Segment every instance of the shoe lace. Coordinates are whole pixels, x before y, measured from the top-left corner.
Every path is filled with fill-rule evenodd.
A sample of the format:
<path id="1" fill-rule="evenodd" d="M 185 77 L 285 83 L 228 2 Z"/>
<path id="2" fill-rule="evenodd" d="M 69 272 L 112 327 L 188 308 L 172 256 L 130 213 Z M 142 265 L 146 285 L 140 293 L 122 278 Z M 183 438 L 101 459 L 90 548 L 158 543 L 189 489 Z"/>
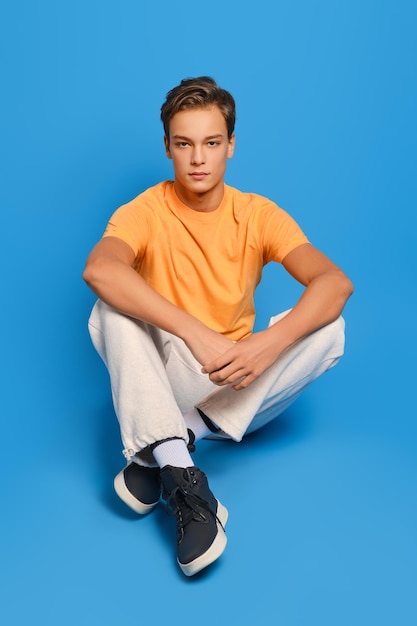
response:
<path id="1" fill-rule="evenodd" d="M 190 470 L 189 475 L 190 490 L 183 486 L 177 485 L 171 492 L 166 502 L 166 509 L 169 514 L 177 516 L 177 538 L 178 542 L 182 539 L 186 527 L 191 521 L 195 521 L 203 523 L 207 522 L 208 516 L 214 515 L 222 527 L 221 522 L 217 516 L 211 509 L 208 502 L 197 494 L 191 491 L 194 485 L 198 484 L 198 480 L 195 476 L 194 472 Z"/>

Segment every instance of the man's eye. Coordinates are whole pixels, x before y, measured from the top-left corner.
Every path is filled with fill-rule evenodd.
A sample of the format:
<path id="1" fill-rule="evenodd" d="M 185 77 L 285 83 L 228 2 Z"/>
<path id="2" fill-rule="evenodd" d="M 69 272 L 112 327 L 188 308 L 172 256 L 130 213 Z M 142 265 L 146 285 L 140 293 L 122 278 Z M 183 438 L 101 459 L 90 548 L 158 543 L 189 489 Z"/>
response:
<path id="1" fill-rule="evenodd" d="M 181 141 L 183 142 L 178 142 L 175 144 L 179 147 L 184 148 L 182 147 L 187 147 L 189 145 L 188 142 L 185 142 Z"/>
<path id="2" fill-rule="evenodd" d="M 212 140 L 214 141 L 209 141 L 208 144 L 210 147 L 214 147 L 215 146 L 220 144 L 218 143 L 220 142 L 216 141 Z"/>

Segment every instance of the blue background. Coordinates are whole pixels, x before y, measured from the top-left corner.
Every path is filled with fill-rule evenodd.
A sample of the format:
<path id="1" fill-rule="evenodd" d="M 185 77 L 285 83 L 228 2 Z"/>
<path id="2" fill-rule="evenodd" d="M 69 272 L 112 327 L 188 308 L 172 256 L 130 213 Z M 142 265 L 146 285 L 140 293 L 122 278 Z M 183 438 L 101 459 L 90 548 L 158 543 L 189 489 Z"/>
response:
<path id="1" fill-rule="evenodd" d="M 356 0 L 341 3 L 323 0 L 187 3 L 96 0 L 17 2 L 3 3 L 0 16 L 1 84 L 1 388 L 1 622 L 8 625 L 43 624 L 118 626 L 127 623 L 249 624 L 270 621 L 287 626 L 415 625 L 417 569 L 417 432 L 415 403 L 416 347 L 416 70 L 416 15 L 412 1 Z M 357 289 L 346 309 L 348 351 L 340 365 L 314 384 L 280 419 L 240 444 L 201 442 L 195 461 L 208 473 L 214 491 L 230 510 L 228 551 L 213 567 L 194 579 L 184 579 L 174 561 L 173 522 L 160 507 L 153 515 L 139 520 L 113 495 L 112 480 L 123 464 L 118 430 L 111 403 L 106 371 L 91 346 L 85 325 L 94 297 L 80 279 L 84 261 L 114 209 L 160 179 L 171 177 L 171 164 L 164 156 L 159 110 L 167 91 L 184 77 L 209 74 L 235 95 L 238 104 L 237 147 L 226 178 L 229 184 L 271 197 L 298 220 L 314 244 L 343 266 Z M 270 314 L 289 307 L 301 291 L 278 267 L 268 268 L 257 296 L 259 329 Z"/>

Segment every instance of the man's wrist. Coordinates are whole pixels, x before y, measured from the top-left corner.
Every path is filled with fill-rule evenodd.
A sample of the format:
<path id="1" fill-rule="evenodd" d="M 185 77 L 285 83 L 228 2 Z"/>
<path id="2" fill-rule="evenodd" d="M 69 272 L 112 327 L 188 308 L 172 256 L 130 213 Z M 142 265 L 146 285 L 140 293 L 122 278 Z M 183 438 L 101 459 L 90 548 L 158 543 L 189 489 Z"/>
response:
<path id="1" fill-rule="evenodd" d="M 269 334 L 271 342 L 279 348 L 279 354 L 285 350 L 290 346 L 297 341 L 298 337 L 295 336 L 290 325 L 282 324 L 282 322 L 286 319 L 284 318 L 271 326 L 265 331 Z"/>
<path id="2" fill-rule="evenodd" d="M 181 339 L 188 345 L 193 342 L 193 340 L 203 332 L 206 327 L 197 319 L 190 315 L 186 314 L 185 313 L 185 317 L 180 326 L 177 336 Z"/>

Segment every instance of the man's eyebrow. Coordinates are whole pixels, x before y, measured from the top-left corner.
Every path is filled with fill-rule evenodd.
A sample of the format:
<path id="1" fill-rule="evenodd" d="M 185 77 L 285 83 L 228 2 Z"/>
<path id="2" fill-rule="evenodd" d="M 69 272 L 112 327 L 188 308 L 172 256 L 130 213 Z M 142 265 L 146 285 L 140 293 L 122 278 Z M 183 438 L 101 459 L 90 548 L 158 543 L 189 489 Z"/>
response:
<path id="1" fill-rule="evenodd" d="M 204 138 L 204 140 L 210 140 L 215 139 L 222 138 L 225 136 L 221 133 L 216 133 L 218 134 L 211 135 Z M 185 136 L 180 135 L 176 134 L 177 135 L 173 135 L 173 139 L 189 141 L 193 141 L 191 139 Z"/>

